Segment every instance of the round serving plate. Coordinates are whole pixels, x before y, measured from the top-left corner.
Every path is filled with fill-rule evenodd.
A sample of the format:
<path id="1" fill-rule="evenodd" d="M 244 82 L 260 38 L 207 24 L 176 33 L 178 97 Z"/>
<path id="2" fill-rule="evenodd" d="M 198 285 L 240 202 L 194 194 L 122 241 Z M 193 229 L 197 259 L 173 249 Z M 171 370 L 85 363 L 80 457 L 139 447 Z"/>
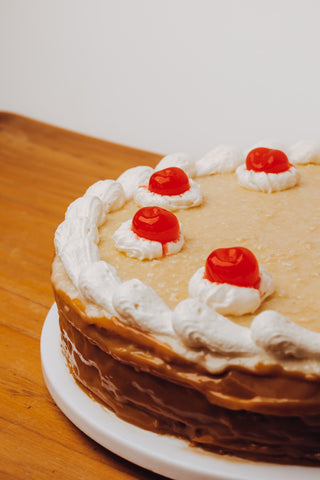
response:
<path id="1" fill-rule="evenodd" d="M 229 457 L 212 454 L 191 446 L 185 441 L 169 436 L 161 435 L 141 429 L 125 422 L 100 404 L 89 397 L 77 384 L 71 375 L 60 347 L 60 336 L 57 307 L 54 303 L 47 316 L 41 333 L 41 355 L 43 374 L 48 389 L 55 402 L 65 415 L 82 431 L 104 447 L 116 454 L 140 466 L 174 480 L 268 480 L 272 478 L 284 480 L 314 480 L 319 479 L 320 469 L 315 467 L 288 466 L 246 461 Z"/>

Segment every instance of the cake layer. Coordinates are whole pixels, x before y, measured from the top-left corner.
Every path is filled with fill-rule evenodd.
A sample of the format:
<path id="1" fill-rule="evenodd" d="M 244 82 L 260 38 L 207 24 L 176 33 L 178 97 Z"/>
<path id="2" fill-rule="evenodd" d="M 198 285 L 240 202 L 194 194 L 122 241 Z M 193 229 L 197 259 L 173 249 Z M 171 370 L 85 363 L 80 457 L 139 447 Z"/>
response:
<path id="1" fill-rule="evenodd" d="M 300 417 L 292 416 L 282 417 L 258 414 L 242 410 L 231 410 L 214 405 L 201 393 L 189 387 L 176 384 L 126 364 L 107 353 L 90 340 L 70 322 L 60 304 L 59 312 L 63 351 L 74 376 L 85 388 L 123 419 L 140 427 L 159 433 L 167 433 L 186 438 L 194 444 L 221 453 L 235 454 L 243 457 L 284 463 L 318 463 L 320 459 L 320 415 Z"/>
<path id="2" fill-rule="evenodd" d="M 310 380 L 303 375 L 285 372 L 280 365 L 268 369 L 263 365 L 258 365 L 254 373 L 244 369 L 229 368 L 219 375 L 210 374 L 199 367 L 197 363 L 189 362 L 182 358 L 166 344 L 158 342 L 153 336 L 139 331 L 124 324 L 115 318 L 99 318 L 99 324 L 93 318 L 89 323 L 82 303 L 77 299 L 73 301 L 63 292 L 55 290 L 55 295 L 60 315 L 64 316 L 84 337 L 97 346 L 104 352 L 120 362 L 136 369 L 140 372 L 146 372 L 170 382 L 188 387 L 201 393 L 212 404 L 233 410 L 245 410 L 262 414 L 280 416 L 308 416 L 320 415 L 320 381 Z"/>

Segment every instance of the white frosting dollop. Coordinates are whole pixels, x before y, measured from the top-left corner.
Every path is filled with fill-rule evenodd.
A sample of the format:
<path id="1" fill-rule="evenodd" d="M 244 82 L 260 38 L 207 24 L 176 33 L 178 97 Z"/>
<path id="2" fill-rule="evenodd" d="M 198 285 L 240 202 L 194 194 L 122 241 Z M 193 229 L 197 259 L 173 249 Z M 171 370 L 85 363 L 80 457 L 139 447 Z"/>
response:
<path id="1" fill-rule="evenodd" d="M 67 220 L 65 220 L 57 227 L 54 238 L 55 249 L 57 255 L 60 255 L 65 245 L 71 241 L 75 242 L 75 241 L 79 240 L 81 241 L 87 239 L 91 242 L 97 244 L 99 240 L 99 236 L 97 228 L 95 224 L 90 222 L 89 218 L 76 218 L 74 219 L 70 218 Z"/>
<path id="2" fill-rule="evenodd" d="M 166 242 L 163 246 L 161 242 L 149 240 L 138 236 L 132 229 L 132 220 L 127 221 L 122 223 L 112 236 L 116 247 L 119 251 L 124 252 L 127 256 L 141 260 L 150 260 L 160 258 L 165 255 L 171 255 L 179 252 L 182 248 L 184 244 L 184 238 L 181 223 L 180 226 L 180 235 L 177 241 Z"/>
<path id="3" fill-rule="evenodd" d="M 170 309 L 156 293 L 153 289 L 137 279 L 132 279 L 122 283 L 116 290 L 113 296 L 112 302 L 115 310 L 123 322 L 134 327 L 137 327 L 143 331 L 148 332 L 172 335 L 173 333 L 171 318 L 172 313 Z"/>
<path id="4" fill-rule="evenodd" d="M 260 265 L 260 274 L 261 280 L 259 289 L 247 287 L 242 287 L 225 283 L 216 283 L 204 278 L 205 266 L 198 269 L 189 281 L 189 293 L 190 297 L 194 298 L 221 314 L 241 316 L 248 313 L 252 313 L 257 310 L 265 298 L 273 293 L 274 289 L 274 283 L 269 273 Z"/>
<path id="5" fill-rule="evenodd" d="M 244 158 L 241 150 L 231 146 L 221 145 L 206 153 L 203 157 L 196 161 L 196 175 L 198 176 L 209 175 L 219 173 L 226 173 L 235 171 L 238 166 L 244 162 Z"/>
<path id="6" fill-rule="evenodd" d="M 290 147 L 288 151 L 288 155 L 289 161 L 295 164 L 320 164 L 320 146 L 308 141 L 299 141 Z"/>
<path id="7" fill-rule="evenodd" d="M 315 357 L 320 358 L 320 334 L 306 329 L 295 323 L 279 313 L 275 311 L 267 310 L 256 316 L 251 325 L 251 334 L 253 339 L 256 344 L 267 352 L 281 358 L 291 357 L 301 359 Z"/>
<path id="8" fill-rule="evenodd" d="M 176 167 L 180 168 L 185 171 L 186 174 L 190 177 L 196 176 L 196 171 L 195 160 L 189 155 L 185 153 L 174 153 L 164 156 L 160 161 L 155 168 L 155 172 L 169 167 Z"/>
<path id="9" fill-rule="evenodd" d="M 121 208 L 125 202 L 126 199 L 123 187 L 119 182 L 112 180 L 109 179 L 105 180 L 101 180 L 95 183 L 88 188 L 84 196 L 97 196 L 102 201 L 103 205 L 104 212 L 107 213 Z"/>
<path id="10" fill-rule="evenodd" d="M 65 215 L 65 219 L 73 221 L 73 220 L 83 218 L 87 218 L 89 222 L 93 225 L 99 226 L 103 224 L 105 220 L 105 214 L 106 214 L 102 200 L 97 196 L 87 194 L 82 197 L 78 198 L 69 205 Z"/>
<path id="11" fill-rule="evenodd" d="M 279 173 L 272 173 L 258 172 L 251 170 L 247 170 L 246 165 L 244 164 L 237 168 L 236 173 L 240 185 L 248 189 L 266 193 L 270 193 L 288 189 L 293 187 L 299 183 L 300 179 L 300 175 L 296 168 L 292 166 L 286 171 Z"/>
<path id="12" fill-rule="evenodd" d="M 204 347 L 217 354 L 230 356 L 239 355 L 252 355 L 258 352 L 258 348 L 252 341 L 249 329 L 238 325 L 224 317 L 204 304 L 195 299 L 186 299 L 178 304 L 173 312 L 172 319 L 173 327 L 176 333 L 188 347 L 195 348 L 199 348 Z"/>
<path id="13" fill-rule="evenodd" d="M 79 289 L 86 298 L 92 302 L 100 306 L 110 314 L 115 314 L 112 302 L 112 297 L 117 287 L 121 284 L 121 280 L 117 273 L 116 269 L 111 265 L 102 260 L 91 264 L 82 269 L 79 275 L 78 284 Z"/>
<path id="14" fill-rule="evenodd" d="M 198 206 L 202 203 L 202 193 L 199 185 L 191 179 L 189 178 L 190 188 L 181 194 L 177 195 L 163 195 L 152 192 L 149 190 L 147 185 L 141 186 L 137 189 L 135 194 L 134 199 L 137 204 L 142 207 L 147 206 L 153 206 L 155 205 L 169 210 L 186 209 Z"/>
<path id="15" fill-rule="evenodd" d="M 85 268 L 89 267 L 92 263 L 100 260 L 100 256 L 98 248 L 96 244 L 91 240 L 87 237 L 88 238 L 73 238 L 68 241 L 63 248 L 59 254 L 65 269 L 69 277 L 72 281 L 75 286 L 78 287 L 78 280 L 80 272 Z"/>
<path id="16" fill-rule="evenodd" d="M 91 265 L 91 263 L 100 260 L 100 255 L 97 245 L 99 240 L 99 236 L 97 226 L 104 222 L 105 216 L 103 205 L 101 200 L 96 196 L 89 195 L 79 198 L 71 203 L 67 210 L 64 221 L 58 227 L 55 233 L 54 241 L 56 252 L 60 257 L 68 275 L 76 287 L 78 286 L 78 279 L 81 270 Z"/>
<path id="17" fill-rule="evenodd" d="M 147 183 L 154 171 L 151 167 L 147 166 L 138 166 L 129 169 L 125 171 L 119 176 L 117 180 L 122 186 L 125 193 L 126 200 L 133 198 L 135 192 L 138 187 Z"/>

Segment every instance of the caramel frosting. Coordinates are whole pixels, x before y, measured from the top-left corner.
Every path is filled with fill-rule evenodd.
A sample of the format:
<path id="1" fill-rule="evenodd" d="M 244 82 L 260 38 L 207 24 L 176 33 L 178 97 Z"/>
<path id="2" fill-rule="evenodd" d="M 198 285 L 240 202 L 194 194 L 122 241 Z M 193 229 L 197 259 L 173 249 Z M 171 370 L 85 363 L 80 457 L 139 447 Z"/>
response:
<path id="1" fill-rule="evenodd" d="M 303 417 L 288 416 L 282 417 L 271 415 L 266 416 L 241 410 L 229 410 L 213 404 L 200 392 L 182 384 L 169 382 L 166 378 L 156 377 L 146 371 L 142 371 L 116 359 L 98 346 L 99 340 L 93 343 L 67 319 L 66 315 L 60 309 L 60 325 L 62 336 L 62 348 L 74 376 L 84 388 L 88 388 L 87 392 L 112 410 L 121 418 L 142 428 L 159 433 L 165 433 L 185 438 L 194 444 L 219 453 L 230 453 L 256 460 L 262 459 L 274 462 L 303 463 L 317 465 L 319 461 L 320 442 L 318 433 L 320 422 L 320 416 L 307 415 Z M 250 391 L 240 384 L 244 378 L 230 375 L 225 380 L 226 388 L 237 390 L 239 397 L 246 397 Z M 299 389 L 300 397 L 306 397 L 313 388 L 306 389 L 303 383 L 303 390 Z M 112 337 L 108 347 L 112 349 L 111 342 L 116 346 L 116 338 Z"/>
<path id="2" fill-rule="evenodd" d="M 286 372 L 280 364 L 269 366 L 258 364 L 254 373 L 240 367 L 231 367 L 219 374 L 211 374 L 197 362 L 185 359 L 165 342 L 161 342 L 152 334 L 136 329 L 134 325 L 125 324 L 116 317 L 104 318 L 100 325 L 89 323 L 84 307 L 79 300 L 72 299 L 63 292 L 55 289 L 55 294 L 60 317 L 64 318 L 92 344 L 97 346 L 103 352 L 110 355 L 118 361 L 132 367 L 140 372 L 146 372 L 179 385 L 187 386 L 199 392 L 206 397 L 209 402 L 224 408 L 235 410 L 245 410 L 266 415 L 287 416 L 299 416 L 320 415 L 320 381 L 306 379 L 303 374 Z"/>

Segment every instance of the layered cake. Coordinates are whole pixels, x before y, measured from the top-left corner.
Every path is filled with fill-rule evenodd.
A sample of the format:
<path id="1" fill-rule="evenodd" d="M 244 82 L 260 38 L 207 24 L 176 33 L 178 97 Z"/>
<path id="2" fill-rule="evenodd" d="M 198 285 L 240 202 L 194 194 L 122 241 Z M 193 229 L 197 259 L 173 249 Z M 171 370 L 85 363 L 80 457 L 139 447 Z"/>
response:
<path id="1" fill-rule="evenodd" d="M 288 148 L 265 142 L 243 152 L 233 147 L 219 146 L 197 160 L 183 153 L 165 156 L 155 168 L 144 166 L 128 169 L 116 180 L 102 180 L 93 185 L 67 208 L 65 219 L 55 233 L 56 254 L 52 268 L 52 280 L 59 316 L 62 349 L 73 376 L 86 391 L 125 420 L 142 428 L 183 438 L 193 445 L 218 453 L 280 463 L 320 464 L 320 151 L 308 142 L 300 142 Z"/>

